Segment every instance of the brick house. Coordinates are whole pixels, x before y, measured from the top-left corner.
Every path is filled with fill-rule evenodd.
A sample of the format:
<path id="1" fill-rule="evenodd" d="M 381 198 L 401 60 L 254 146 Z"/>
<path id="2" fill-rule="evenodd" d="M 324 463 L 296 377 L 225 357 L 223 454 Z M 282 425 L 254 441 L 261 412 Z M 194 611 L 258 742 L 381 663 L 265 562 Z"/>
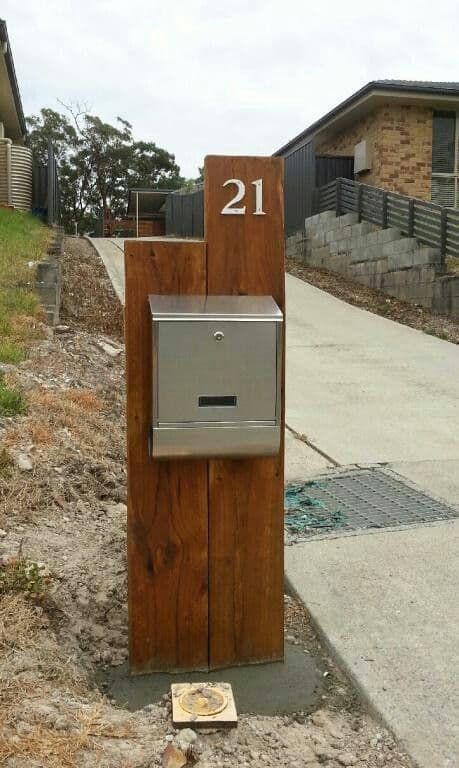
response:
<path id="1" fill-rule="evenodd" d="M 285 158 L 285 196 L 287 233 L 301 228 L 305 217 L 309 215 L 313 189 L 339 176 L 355 179 L 364 183 L 450 207 L 459 207 L 459 83 L 383 80 L 370 82 L 279 149 L 275 154 Z"/>

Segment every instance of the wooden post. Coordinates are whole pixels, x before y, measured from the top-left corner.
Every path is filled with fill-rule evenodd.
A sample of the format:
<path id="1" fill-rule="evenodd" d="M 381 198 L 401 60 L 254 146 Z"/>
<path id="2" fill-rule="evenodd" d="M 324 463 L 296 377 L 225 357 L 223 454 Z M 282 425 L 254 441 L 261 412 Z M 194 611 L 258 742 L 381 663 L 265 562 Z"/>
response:
<path id="1" fill-rule="evenodd" d="M 236 460 L 209 460 L 209 545 L 210 665 L 214 667 L 283 658 L 283 444 L 277 457 Z M 205 161 L 205 237 L 207 244 L 208 264 L 207 285 L 209 294 L 271 295 L 284 312 L 284 289 L 283 164 L 279 158 L 209 156 Z M 232 207 L 246 208 L 243 214 L 221 214 L 238 190 L 236 183 L 224 184 L 230 179 L 241 180 L 246 195 Z M 262 213 L 256 213 L 256 193 L 258 180 L 262 181 Z"/>
<path id="2" fill-rule="evenodd" d="M 152 337 L 147 294 L 271 295 L 284 312 L 284 254 L 282 160 L 278 158 L 208 157 L 205 162 L 205 242 L 168 239 L 125 243 L 128 452 L 128 535 L 130 671 L 206 669 L 283 658 L 283 436 L 279 455 L 273 457 L 215 460 L 153 460 L 148 455 L 148 438 L 151 425 Z M 284 403 L 282 374 L 282 427 Z"/>
<path id="3" fill-rule="evenodd" d="M 125 245 L 127 408 L 129 644 L 131 672 L 208 668 L 208 535 L 207 460 L 152 462 L 148 450 L 148 439 L 152 421 L 152 337 L 148 295 L 152 293 L 181 294 L 203 294 L 206 290 L 206 260 L 204 243 L 166 240 L 153 242 L 129 241 Z"/>

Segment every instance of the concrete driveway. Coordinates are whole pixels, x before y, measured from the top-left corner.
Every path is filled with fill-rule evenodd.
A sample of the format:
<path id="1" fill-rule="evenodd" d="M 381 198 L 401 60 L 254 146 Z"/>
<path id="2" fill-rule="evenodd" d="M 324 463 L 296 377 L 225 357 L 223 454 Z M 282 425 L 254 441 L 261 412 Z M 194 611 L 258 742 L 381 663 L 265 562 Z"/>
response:
<path id="1" fill-rule="evenodd" d="M 459 510 L 459 347 L 353 307 L 287 274 L 287 479 L 302 479 L 341 467 L 381 464 Z M 459 571 L 458 564 L 459 520 L 430 525 L 309 540 L 286 548 L 286 576 L 306 605 L 322 635 L 376 713 L 384 720 L 421 768 L 453 768 L 459 765 L 459 707 L 457 689 L 459 618 Z M 97 247 L 121 301 L 124 293 L 123 242 L 95 240 Z"/>

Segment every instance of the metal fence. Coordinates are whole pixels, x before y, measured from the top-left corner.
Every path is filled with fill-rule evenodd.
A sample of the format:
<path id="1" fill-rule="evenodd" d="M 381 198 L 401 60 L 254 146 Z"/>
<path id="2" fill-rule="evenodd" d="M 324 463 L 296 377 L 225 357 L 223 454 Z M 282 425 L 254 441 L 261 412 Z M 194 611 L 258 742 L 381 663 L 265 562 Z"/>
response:
<path id="1" fill-rule="evenodd" d="M 55 158 L 53 144 L 50 142 L 48 146 L 48 161 L 45 165 L 37 164 L 33 164 L 32 183 L 32 212 L 41 218 L 50 225 L 54 225 L 60 221 L 60 195 L 59 180 L 57 162 Z"/>
<path id="2" fill-rule="evenodd" d="M 343 178 L 339 178 L 313 191 L 313 214 L 329 210 L 335 210 L 337 216 L 350 212 L 357 212 L 359 220 L 364 220 L 377 224 L 384 228 L 395 227 L 409 237 L 413 237 L 425 244 L 440 249 L 442 254 L 459 257 L 459 209 L 448 208 L 429 202 L 391 192 Z"/>
<path id="3" fill-rule="evenodd" d="M 177 236 L 202 238 L 204 235 L 204 193 L 203 186 L 201 185 L 190 191 L 178 191 L 169 195 L 166 201 L 166 234 Z"/>

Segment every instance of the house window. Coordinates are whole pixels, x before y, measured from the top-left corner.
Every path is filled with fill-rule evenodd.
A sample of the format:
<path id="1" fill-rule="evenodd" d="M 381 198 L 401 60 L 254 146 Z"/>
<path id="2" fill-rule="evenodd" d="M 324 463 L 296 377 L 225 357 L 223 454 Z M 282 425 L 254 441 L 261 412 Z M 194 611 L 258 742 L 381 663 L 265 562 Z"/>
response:
<path id="1" fill-rule="evenodd" d="M 433 121 L 432 154 L 432 190 L 431 197 L 433 202 L 448 207 L 459 207 L 459 112 L 434 112 Z"/>

